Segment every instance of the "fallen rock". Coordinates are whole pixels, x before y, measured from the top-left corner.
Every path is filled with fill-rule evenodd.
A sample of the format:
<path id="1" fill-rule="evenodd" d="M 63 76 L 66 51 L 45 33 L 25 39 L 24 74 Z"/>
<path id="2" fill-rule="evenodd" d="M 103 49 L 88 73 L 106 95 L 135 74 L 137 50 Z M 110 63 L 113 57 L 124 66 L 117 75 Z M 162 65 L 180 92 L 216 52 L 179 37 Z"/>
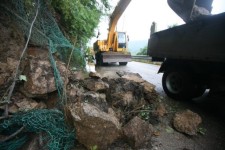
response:
<path id="1" fill-rule="evenodd" d="M 141 148 L 143 148 L 151 143 L 151 138 L 153 133 L 153 129 L 152 125 L 146 122 L 138 117 L 135 117 L 123 127 L 123 133 L 126 139 L 131 146 L 136 149 Z"/>
<path id="2" fill-rule="evenodd" d="M 154 112 L 155 115 L 159 117 L 163 117 L 167 112 L 164 104 L 162 103 L 160 103 L 156 108 L 156 110 Z"/>
<path id="3" fill-rule="evenodd" d="M 98 149 L 105 149 L 117 139 L 120 137 L 121 127 L 121 126 L 118 120 L 113 114 L 111 108 L 110 113 L 103 112 L 95 106 L 91 104 L 87 103 L 77 103 L 69 106 L 69 109 L 73 117 L 74 125 L 76 129 L 76 136 L 78 141 L 82 144 L 89 149 L 94 146 L 97 146 Z"/>
<path id="4" fill-rule="evenodd" d="M 34 95 L 34 97 L 37 95 L 41 95 L 52 92 L 56 90 L 54 72 L 50 63 L 48 60 L 42 60 L 39 58 L 34 58 L 29 60 L 29 66 L 26 68 L 25 73 L 27 80 L 24 84 L 24 90 L 28 93 Z M 60 62 L 57 62 L 57 66 L 61 76 L 62 81 L 66 84 L 68 83 L 68 78 L 66 78 L 67 69 L 66 68 L 64 64 Z"/>
<path id="5" fill-rule="evenodd" d="M 106 100 L 106 95 L 102 93 L 97 93 L 90 91 L 85 93 L 84 93 L 82 98 L 82 102 L 83 100 L 86 104 L 87 103 L 91 104 L 95 106 L 102 111 L 106 112 L 107 114 L 108 112 L 108 108 L 109 110 L 108 104 Z"/>
<path id="6" fill-rule="evenodd" d="M 84 80 L 84 86 L 83 84 L 84 88 L 85 88 L 91 91 L 99 92 L 103 92 L 107 90 L 109 87 L 109 85 L 101 80 L 102 79 L 95 79 L 89 78 Z"/>
<path id="7" fill-rule="evenodd" d="M 202 121 L 201 117 L 196 113 L 193 112 L 189 110 L 187 110 L 183 112 L 176 113 L 173 119 L 173 125 L 177 131 L 178 130 L 180 132 L 185 133 L 189 135 L 196 135 L 198 128 L 199 125 Z"/>
<path id="8" fill-rule="evenodd" d="M 89 75 L 89 77 L 96 79 L 101 79 L 101 75 L 96 72 L 90 72 Z"/>
<path id="9" fill-rule="evenodd" d="M 124 78 L 119 78 L 115 79 L 111 79 L 107 82 L 110 86 L 108 91 L 107 92 L 107 100 L 112 106 L 117 108 L 121 107 L 122 108 L 126 107 L 132 109 L 140 106 L 144 104 L 145 104 L 145 102 L 143 92 L 143 88 L 140 84 L 133 81 L 128 80 Z"/>
<path id="10" fill-rule="evenodd" d="M 153 103 L 156 99 L 157 98 L 157 94 L 155 90 L 155 85 L 152 84 L 146 81 L 140 84 L 143 86 L 144 92 L 144 96 L 145 100 L 149 102 L 149 103 Z"/>
<path id="11" fill-rule="evenodd" d="M 34 109 L 42 109 L 48 107 L 42 102 L 38 102 L 34 100 L 28 98 L 19 93 L 15 93 L 17 94 L 13 95 L 11 99 L 12 99 L 12 103 L 10 104 L 9 105 L 9 112 L 12 113 L 16 113 L 20 111 L 26 111 Z M 3 109 L 5 108 L 2 105 L 0 108 Z"/>

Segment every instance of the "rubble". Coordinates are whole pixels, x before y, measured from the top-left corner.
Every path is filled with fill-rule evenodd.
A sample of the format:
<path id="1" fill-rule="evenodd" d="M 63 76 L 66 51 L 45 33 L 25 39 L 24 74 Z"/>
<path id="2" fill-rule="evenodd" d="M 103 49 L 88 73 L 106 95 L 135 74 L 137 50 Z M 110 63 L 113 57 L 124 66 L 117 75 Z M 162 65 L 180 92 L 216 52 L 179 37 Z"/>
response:
<path id="1" fill-rule="evenodd" d="M 135 149 L 145 148 L 146 146 L 151 147 L 150 145 L 151 143 L 151 139 L 153 132 L 153 126 L 150 124 L 146 122 L 138 117 L 135 117 L 123 127 L 123 133 L 126 139 L 131 146 Z"/>
<path id="2" fill-rule="evenodd" d="M 201 117 L 196 113 L 195 113 L 190 110 L 186 110 L 186 111 L 176 113 L 173 119 L 173 125 L 177 131 L 178 130 L 180 132 L 185 133 L 189 135 L 196 135 L 198 128 L 199 125 L 202 121 Z"/>
<path id="3" fill-rule="evenodd" d="M 89 76 L 84 75 L 81 71 L 73 71 L 67 70 L 66 65 L 56 58 L 56 64 L 66 88 L 67 100 L 67 104 L 64 108 L 65 117 L 65 121 L 69 127 L 76 131 L 76 140 L 88 149 L 95 147 L 98 149 L 106 149 L 115 142 L 122 138 L 131 146 L 135 148 L 138 148 L 150 143 L 152 134 L 153 127 L 147 122 L 137 117 L 139 112 L 131 113 L 131 111 L 136 110 L 141 111 L 140 109 L 151 101 L 157 96 L 153 85 L 142 79 L 139 74 L 124 72 L 117 73 L 120 77 L 112 78 L 106 77 L 102 78 L 97 72 L 90 72 Z M 26 57 L 22 63 L 20 70 L 20 74 L 26 76 L 26 81 L 17 81 L 15 92 L 12 97 L 12 101 L 9 105 L 9 113 L 12 114 L 25 111 L 39 109 L 52 109 L 56 108 L 60 100 L 58 96 L 55 80 L 54 70 L 52 69 L 48 54 L 48 50 L 43 48 L 33 46 L 28 48 Z M 0 58 L 0 90 L 5 90 L 9 86 L 20 55 L 12 53 L 9 51 L 11 54 Z M 38 144 L 39 135 L 30 136 L 30 141 L 26 143 L 25 149 L 38 149 L 41 147 Z M 4 110 L 4 105 L 0 104 L 0 110 Z M 2 53 L 7 50 L 5 46 L 5 49 L 0 49 L 1 54 Z M 21 46 L 17 46 L 16 49 L 21 49 Z"/>
<path id="4" fill-rule="evenodd" d="M 107 149 L 107 147 L 115 141 L 120 136 L 120 132 L 121 126 L 118 119 L 112 114 L 114 113 L 107 113 L 102 111 L 95 106 L 91 104 L 87 103 L 82 103 L 80 104 L 72 105 L 69 107 L 72 115 L 73 116 L 74 126 L 76 130 L 76 132 L 77 140 L 88 148 L 88 149 L 96 145 L 99 149 Z"/>

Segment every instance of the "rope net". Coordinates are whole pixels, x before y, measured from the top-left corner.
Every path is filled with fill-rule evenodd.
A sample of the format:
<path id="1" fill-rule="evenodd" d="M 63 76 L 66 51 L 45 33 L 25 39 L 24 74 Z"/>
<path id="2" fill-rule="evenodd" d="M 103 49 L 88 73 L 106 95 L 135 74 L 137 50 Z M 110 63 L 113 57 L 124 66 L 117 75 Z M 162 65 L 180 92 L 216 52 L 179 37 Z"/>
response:
<path id="1" fill-rule="evenodd" d="M 38 6 L 39 5 L 38 15 L 34 24 L 31 35 L 29 43 L 36 46 L 49 49 L 49 59 L 51 63 L 54 73 L 55 81 L 58 92 L 59 98 L 59 108 L 63 108 L 66 102 L 66 97 L 64 93 L 64 84 L 62 80 L 55 61 L 53 54 L 56 54 L 62 60 L 66 63 L 69 59 L 72 50 L 71 66 L 78 68 L 83 68 L 85 65 L 84 57 L 82 51 L 79 49 L 74 47 L 65 37 L 61 31 L 53 15 L 52 11 L 48 4 L 52 1 L 38 0 L 7 0 L 4 2 L 0 2 L 0 11 L 11 17 L 10 18 L 14 21 L 20 31 L 21 30 L 24 34 L 25 38 L 27 38 L 29 33 L 30 26 L 33 19 Z M 56 110 L 39 109 L 26 112 L 16 114 L 12 117 L 0 122 L 0 135 L 6 135 L 8 136 L 15 132 L 22 127 L 26 128 L 14 138 L 6 141 L 0 142 L 0 150 L 15 150 L 21 148 L 28 139 L 27 132 L 33 132 L 38 134 L 44 132 L 42 139 L 45 143 L 47 143 L 45 148 L 52 150 L 69 149 L 74 145 L 75 133 L 67 128 L 63 112 Z"/>
<path id="2" fill-rule="evenodd" d="M 36 110 L 32 110 L 28 112 L 18 113 L 11 118 L 3 121 L 0 125 L 0 133 L 2 134 L 9 135 L 11 134 L 23 126 L 24 126 L 26 130 L 17 135 L 17 137 L 11 140 L 0 143 L 0 149 L 3 150 L 15 150 L 21 147 L 28 139 L 27 134 L 30 132 L 40 133 L 44 133 L 42 138 L 41 139 L 42 143 L 47 143 L 43 149 L 56 150 L 60 150 L 62 149 L 67 150 L 71 149 L 74 145 L 75 137 L 74 138 L 75 133 L 69 129 L 65 123 L 64 116 L 64 114 L 60 111 L 56 109 L 51 110 L 45 109 L 38 109 Z"/>

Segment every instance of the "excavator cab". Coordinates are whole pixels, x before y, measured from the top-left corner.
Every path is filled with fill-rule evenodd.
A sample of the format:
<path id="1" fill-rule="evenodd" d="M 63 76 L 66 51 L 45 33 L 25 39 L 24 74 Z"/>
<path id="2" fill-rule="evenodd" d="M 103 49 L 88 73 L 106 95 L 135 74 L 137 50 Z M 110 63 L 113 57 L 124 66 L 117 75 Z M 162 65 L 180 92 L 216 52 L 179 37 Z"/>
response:
<path id="1" fill-rule="evenodd" d="M 121 49 L 126 48 L 127 43 L 126 34 L 125 32 L 118 32 L 118 49 Z"/>

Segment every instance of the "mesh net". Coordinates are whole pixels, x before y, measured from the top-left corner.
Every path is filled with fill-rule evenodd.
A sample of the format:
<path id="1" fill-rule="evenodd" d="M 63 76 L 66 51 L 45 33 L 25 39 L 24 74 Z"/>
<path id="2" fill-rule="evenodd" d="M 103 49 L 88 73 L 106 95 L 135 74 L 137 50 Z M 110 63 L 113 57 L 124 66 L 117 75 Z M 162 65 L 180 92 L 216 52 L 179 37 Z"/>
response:
<path id="1" fill-rule="evenodd" d="M 42 139 L 42 143 L 47 143 L 45 148 L 47 148 L 51 150 L 59 150 L 63 149 L 66 150 L 71 149 L 74 145 L 75 136 L 74 132 L 69 129 L 66 125 L 64 119 L 64 115 L 62 112 L 55 109 L 54 110 L 42 109 L 36 109 L 38 110 L 34 110 L 24 113 L 19 113 L 15 115 L 11 118 L 7 120 L 3 120 L 5 121 L 0 124 L 0 133 L 3 134 L 10 134 L 15 130 L 17 130 L 23 126 L 25 127 L 26 131 L 26 132 L 21 132 L 21 133 L 17 135 L 17 137 L 12 140 L 3 142 L 4 143 L 0 143 L 0 149 L 3 150 L 15 150 L 22 146 L 28 139 L 27 136 L 27 132 L 32 132 L 39 133 L 43 132 L 44 133 Z"/>
<path id="2" fill-rule="evenodd" d="M 37 3 L 37 0 L 9 0 L 0 2 L 0 11 L 11 17 L 17 25 L 19 29 L 23 32 L 26 38 L 28 37 L 31 24 L 36 12 L 37 6 L 39 4 L 38 15 L 33 27 L 31 37 L 29 43 L 33 45 L 49 49 L 49 58 L 54 72 L 55 80 L 56 85 L 58 92 L 60 98 L 58 103 L 61 108 L 65 105 L 66 97 L 64 94 L 64 84 L 61 78 L 53 55 L 54 53 L 67 63 L 70 56 L 72 50 L 72 59 L 71 63 L 73 67 L 79 68 L 83 68 L 85 65 L 84 57 L 80 49 L 76 48 L 65 38 L 51 12 L 47 3 L 51 1 L 39 0 Z M 38 133 L 42 132 L 46 133 L 43 139 L 47 143 L 46 148 L 54 150 L 63 149 L 69 149 L 73 146 L 75 134 L 69 130 L 66 126 L 63 113 L 58 110 L 49 110 L 42 109 L 21 113 L 19 113 L 8 119 L 3 122 L 0 122 L 0 134 L 4 134 L 9 135 L 21 128 L 21 126 L 24 126 L 26 131 Z M 20 148 L 28 139 L 25 132 L 19 134 L 16 138 L 0 143 L 0 149 L 5 150 L 12 150 Z"/>
<path id="3" fill-rule="evenodd" d="M 54 69 L 54 74 L 59 95 L 63 101 L 63 81 L 62 81 L 53 56 L 53 52 L 54 53 L 61 58 L 60 59 L 67 63 L 72 50 L 72 57 L 71 62 L 72 66 L 80 69 L 85 66 L 85 62 L 83 54 L 81 50 L 75 47 L 65 38 L 52 14 L 49 10 L 50 9 L 47 4 L 48 1 L 40 0 L 37 3 L 37 0 L 7 0 L 7 5 L 3 3 L 0 3 L 1 12 L 4 12 L 10 16 L 14 21 L 17 25 L 20 30 L 24 33 L 26 37 L 28 37 L 30 26 L 33 19 L 35 15 L 37 7 L 37 4 L 39 4 L 38 16 L 37 17 L 32 30 L 31 38 L 29 43 L 36 46 L 48 48 L 49 50 L 49 58 L 52 65 L 53 71 Z"/>

